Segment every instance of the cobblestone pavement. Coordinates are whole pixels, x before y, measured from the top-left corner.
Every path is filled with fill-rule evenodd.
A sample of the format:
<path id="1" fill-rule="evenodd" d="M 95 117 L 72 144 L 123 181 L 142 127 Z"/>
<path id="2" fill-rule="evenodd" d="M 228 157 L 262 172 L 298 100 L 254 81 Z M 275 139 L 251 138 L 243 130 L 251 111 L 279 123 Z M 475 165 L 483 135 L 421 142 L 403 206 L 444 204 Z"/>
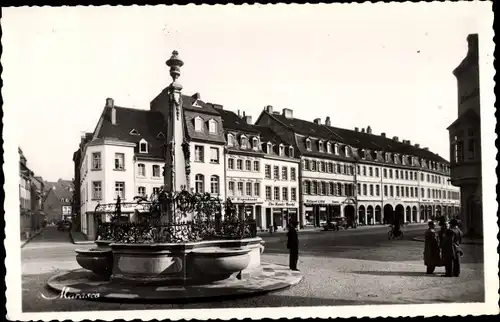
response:
<path id="1" fill-rule="evenodd" d="M 290 289 L 256 297 L 216 302 L 205 302 L 185 304 L 168 304 L 164 303 L 138 304 L 123 302 L 99 302 L 61 299 L 49 300 L 42 298 L 41 294 L 54 296 L 44 285 L 56 272 L 78 268 L 75 258 L 74 249 L 83 246 L 71 244 L 67 233 L 48 230 L 35 239 L 22 250 L 22 266 L 23 308 L 24 312 L 43 311 L 131 310 L 140 309 L 219 308 L 299 306 L 433 303 L 484 301 L 484 285 L 482 255 L 482 246 L 467 245 L 463 246 L 465 252 L 461 276 L 457 278 L 446 278 L 439 276 L 444 270 L 438 267 L 436 275 L 426 275 L 422 257 L 423 244 L 410 239 L 423 233 L 423 229 L 406 230 L 405 240 L 387 241 L 387 227 L 379 229 L 347 232 L 299 233 L 300 247 L 299 267 L 305 277 L 300 284 Z M 266 237 L 266 248 L 262 260 L 268 262 L 286 265 L 288 260 L 285 244 L 286 235 Z"/>

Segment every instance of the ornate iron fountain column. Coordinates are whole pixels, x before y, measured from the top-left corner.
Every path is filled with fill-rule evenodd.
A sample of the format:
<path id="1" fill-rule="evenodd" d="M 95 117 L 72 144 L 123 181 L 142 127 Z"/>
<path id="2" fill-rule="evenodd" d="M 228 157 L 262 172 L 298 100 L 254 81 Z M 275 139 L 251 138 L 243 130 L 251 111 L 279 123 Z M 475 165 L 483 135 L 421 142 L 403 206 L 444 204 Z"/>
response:
<path id="1" fill-rule="evenodd" d="M 182 143 L 185 141 L 184 124 L 184 118 L 182 104 L 182 94 L 181 96 L 182 85 L 176 81 L 180 75 L 180 68 L 184 63 L 179 57 L 177 51 L 173 51 L 171 58 L 165 64 L 170 67 L 170 75 L 174 81 L 168 86 L 169 104 L 167 123 L 166 138 L 167 147 L 165 155 L 165 168 L 164 183 L 166 191 L 171 192 L 177 192 L 182 190 L 186 187 L 187 179 L 185 165 L 185 160 Z M 175 209 L 172 204 L 167 211 L 167 221 L 172 223 Z"/>

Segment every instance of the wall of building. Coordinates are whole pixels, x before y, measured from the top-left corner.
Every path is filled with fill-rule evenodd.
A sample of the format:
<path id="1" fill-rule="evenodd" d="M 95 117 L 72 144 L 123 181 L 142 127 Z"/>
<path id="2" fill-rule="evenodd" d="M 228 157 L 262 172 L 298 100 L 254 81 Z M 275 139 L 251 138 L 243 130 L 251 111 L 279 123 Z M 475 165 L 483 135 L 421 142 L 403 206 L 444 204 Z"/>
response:
<path id="1" fill-rule="evenodd" d="M 204 192 L 211 192 L 210 186 L 211 182 L 211 176 L 217 176 L 219 180 L 219 197 L 224 200 L 226 198 L 225 173 L 225 160 L 224 147 L 220 145 L 216 145 L 199 142 L 190 142 L 190 160 L 191 172 L 189 177 L 190 183 L 190 188 L 196 191 L 195 181 L 197 173 L 204 176 Z M 219 163 L 210 162 L 210 148 L 216 148 L 219 152 Z M 204 155 L 203 161 L 196 161 L 196 151 L 195 153 L 196 146 L 203 147 Z"/>

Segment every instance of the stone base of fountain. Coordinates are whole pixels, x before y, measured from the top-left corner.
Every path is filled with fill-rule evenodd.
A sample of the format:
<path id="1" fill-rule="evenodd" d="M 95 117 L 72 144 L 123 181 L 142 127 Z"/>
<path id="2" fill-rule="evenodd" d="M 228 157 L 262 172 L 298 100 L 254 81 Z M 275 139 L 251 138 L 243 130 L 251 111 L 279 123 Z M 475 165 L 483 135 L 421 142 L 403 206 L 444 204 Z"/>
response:
<path id="1" fill-rule="evenodd" d="M 269 263 L 262 263 L 259 267 L 241 273 L 239 278 L 234 274 L 228 278 L 213 283 L 198 285 L 139 285 L 131 283 L 117 283 L 103 276 L 99 276 L 86 269 L 79 269 L 59 274 L 51 278 L 48 282 L 48 286 L 52 289 L 73 298 L 100 300 L 125 300 L 177 302 L 185 303 L 191 301 L 231 299 L 264 294 L 273 291 L 282 290 L 297 284 L 302 280 L 303 276 L 299 271 L 291 271 L 288 267 Z"/>

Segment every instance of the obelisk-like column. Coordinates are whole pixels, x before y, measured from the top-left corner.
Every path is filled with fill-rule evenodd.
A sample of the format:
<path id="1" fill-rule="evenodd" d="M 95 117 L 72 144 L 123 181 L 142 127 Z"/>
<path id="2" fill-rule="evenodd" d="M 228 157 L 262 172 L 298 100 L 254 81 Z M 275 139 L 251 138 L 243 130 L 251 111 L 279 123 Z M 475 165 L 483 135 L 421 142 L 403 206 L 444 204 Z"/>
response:
<path id="1" fill-rule="evenodd" d="M 185 159 L 182 147 L 185 138 L 184 127 L 184 118 L 182 104 L 182 94 L 181 96 L 182 85 L 176 81 L 180 75 L 180 67 L 184 64 L 178 56 L 178 51 L 173 51 L 171 58 L 166 63 L 170 68 L 170 75 L 174 81 L 168 87 L 169 102 L 166 134 L 167 148 L 165 162 L 165 169 L 164 184 L 167 192 L 178 192 L 185 188 L 187 183 L 185 163 Z M 168 216 L 168 222 L 174 221 L 174 209 L 167 210 Z"/>

